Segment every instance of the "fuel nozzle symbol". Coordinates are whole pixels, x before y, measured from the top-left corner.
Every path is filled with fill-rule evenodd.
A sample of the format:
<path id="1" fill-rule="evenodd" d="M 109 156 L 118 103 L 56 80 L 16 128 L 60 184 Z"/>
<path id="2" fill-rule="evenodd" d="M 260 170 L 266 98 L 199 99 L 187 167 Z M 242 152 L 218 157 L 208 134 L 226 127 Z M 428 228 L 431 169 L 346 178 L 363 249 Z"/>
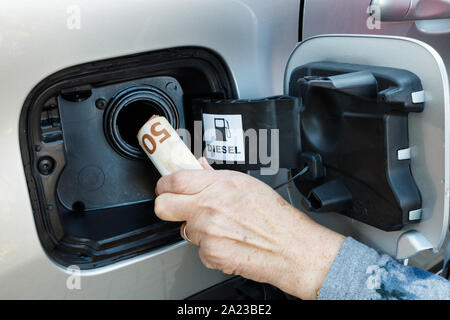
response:
<path id="1" fill-rule="evenodd" d="M 214 118 L 214 121 L 216 133 L 216 141 L 227 141 L 230 137 L 231 139 L 231 133 L 229 127 L 229 122 L 223 118 Z"/>

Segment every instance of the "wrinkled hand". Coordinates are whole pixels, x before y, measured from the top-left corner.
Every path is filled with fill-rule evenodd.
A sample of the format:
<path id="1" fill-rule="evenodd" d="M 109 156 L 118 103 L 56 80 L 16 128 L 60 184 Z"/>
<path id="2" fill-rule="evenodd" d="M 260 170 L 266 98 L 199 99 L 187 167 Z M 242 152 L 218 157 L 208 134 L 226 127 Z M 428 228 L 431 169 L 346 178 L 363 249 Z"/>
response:
<path id="1" fill-rule="evenodd" d="M 213 170 L 203 157 L 200 161 L 206 170 L 184 170 L 161 178 L 158 182 L 156 189 L 158 196 L 155 202 L 155 212 L 159 218 L 169 221 L 186 221 L 186 234 L 192 243 L 199 246 L 199 256 L 206 267 L 220 270 L 228 274 L 236 274 L 255 281 L 269 283 L 278 287 L 284 291 L 304 299 L 312 299 L 322 284 L 343 241 L 344 237 L 317 224 L 304 214 L 291 206 L 276 192 L 266 184 L 246 174 L 224 170 Z M 180 231 L 184 238 L 183 226 Z"/>

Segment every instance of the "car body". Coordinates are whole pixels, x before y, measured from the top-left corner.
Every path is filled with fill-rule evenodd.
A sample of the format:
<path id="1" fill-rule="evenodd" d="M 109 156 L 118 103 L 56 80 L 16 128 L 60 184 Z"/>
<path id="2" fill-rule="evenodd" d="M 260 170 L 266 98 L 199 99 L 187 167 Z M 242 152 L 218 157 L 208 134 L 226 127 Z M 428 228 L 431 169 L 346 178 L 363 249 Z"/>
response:
<path id="1" fill-rule="evenodd" d="M 27 132 L 25 105 L 30 104 L 47 79 L 54 81 L 81 68 L 98 61 L 107 61 L 175 48 L 202 48 L 211 53 L 226 66 L 231 81 L 232 97 L 245 99 L 283 94 L 286 64 L 293 59 L 291 55 L 300 40 L 325 34 L 363 34 L 403 36 L 428 43 L 431 51 L 439 53 L 449 67 L 449 30 L 426 25 L 427 21 L 381 22 L 381 29 L 367 29 L 370 1 L 296 0 L 270 1 L 251 0 L 183 1 L 105 1 L 85 2 L 48 0 L 35 2 L 5 0 L 0 16 L 0 76 L 2 103 L 0 121 L 2 156 L 0 172 L 0 283 L 0 299 L 45 299 L 184 299 L 230 278 L 226 274 L 203 267 L 197 253 L 197 248 L 179 239 L 170 243 L 116 259 L 95 267 L 78 268 L 76 264 L 67 266 L 55 259 L 43 243 L 43 236 L 37 224 L 37 208 L 43 203 L 34 194 L 30 185 L 35 164 L 27 160 L 23 135 Z M 428 230 L 416 229 L 425 234 L 426 242 L 420 242 L 420 237 L 400 241 L 401 232 L 392 237 L 365 226 L 352 228 L 353 221 L 338 218 L 323 222 L 331 227 L 349 229 L 346 233 L 395 256 L 398 242 L 406 247 L 396 258 L 408 258 L 423 250 L 434 249 L 433 257 L 441 249 L 448 227 L 448 191 L 441 192 L 432 181 L 428 186 L 442 196 L 439 211 Z M 282 171 L 275 177 L 260 177 L 269 183 L 284 181 L 287 172 Z M 438 162 L 444 172 L 445 150 L 440 150 Z M 447 131 L 447 119 L 443 119 L 438 128 Z M 440 92 L 443 96 L 449 85 L 444 84 Z M 448 145 L 447 135 L 439 138 Z M 417 46 L 422 50 L 425 46 L 420 42 Z M 296 196 L 284 193 L 285 198 Z M 420 181 L 422 189 L 427 181 Z M 364 56 L 355 60 L 364 61 Z"/>

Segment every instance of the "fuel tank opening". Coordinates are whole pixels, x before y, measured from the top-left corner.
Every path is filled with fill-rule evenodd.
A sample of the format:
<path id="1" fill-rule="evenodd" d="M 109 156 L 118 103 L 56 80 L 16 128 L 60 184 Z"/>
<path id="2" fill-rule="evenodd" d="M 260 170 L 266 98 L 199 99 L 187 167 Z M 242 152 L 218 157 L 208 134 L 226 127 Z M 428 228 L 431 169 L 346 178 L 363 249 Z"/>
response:
<path id="1" fill-rule="evenodd" d="M 176 107 L 170 98 L 163 92 L 155 87 L 147 86 L 140 86 L 127 89 L 121 92 L 114 98 L 107 108 L 105 115 L 105 133 L 109 142 L 115 150 L 125 157 L 135 159 L 144 159 L 145 155 L 139 146 L 137 139 L 137 135 L 138 131 L 152 115 L 157 115 L 164 116 L 174 128 L 179 128 L 179 116 Z"/>

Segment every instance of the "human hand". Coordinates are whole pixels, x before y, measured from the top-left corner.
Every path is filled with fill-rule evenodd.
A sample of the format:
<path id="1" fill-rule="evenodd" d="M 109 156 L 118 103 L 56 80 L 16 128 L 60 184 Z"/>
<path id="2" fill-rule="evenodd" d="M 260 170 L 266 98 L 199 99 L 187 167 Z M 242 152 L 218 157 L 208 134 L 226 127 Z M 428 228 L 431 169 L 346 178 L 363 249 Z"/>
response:
<path id="1" fill-rule="evenodd" d="M 181 228 L 181 233 L 184 238 L 184 226 L 190 242 L 199 246 L 199 256 L 206 267 L 220 270 L 228 274 L 236 274 L 255 281 L 269 283 L 286 292 L 304 299 L 314 299 L 317 291 L 321 286 L 345 238 L 338 234 L 317 224 L 307 216 L 287 203 L 279 194 L 266 184 L 248 175 L 238 172 L 223 170 L 214 171 L 204 158 L 199 161 L 206 170 L 183 170 L 161 178 L 157 184 L 156 191 L 155 212 L 159 218 L 169 221 L 187 221 Z"/>

